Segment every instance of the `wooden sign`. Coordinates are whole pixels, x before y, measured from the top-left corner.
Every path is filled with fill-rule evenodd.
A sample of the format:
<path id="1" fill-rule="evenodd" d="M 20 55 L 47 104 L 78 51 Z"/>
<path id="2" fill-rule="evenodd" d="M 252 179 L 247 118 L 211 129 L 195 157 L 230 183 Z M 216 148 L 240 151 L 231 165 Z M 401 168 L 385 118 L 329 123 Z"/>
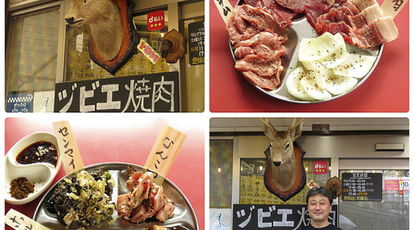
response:
<path id="1" fill-rule="evenodd" d="M 198 22 L 190 23 L 188 26 L 188 31 L 189 51 L 189 55 L 190 65 L 195 65 L 204 64 L 205 55 L 204 48 L 205 40 L 205 36 L 204 38 L 205 32 L 204 21 L 200 21 Z"/>
<path id="2" fill-rule="evenodd" d="M 243 205 L 239 204 L 235 204 L 233 207 L 233 229 L 238 230 L 244 229 L 248 230 L 252 229 L 275 230 L 275 229 L 282 230 L 290 230 L 309 225 L 311 219 L 308 213 L 306 205 L 273 205 L 251 204 L 247 204 Z M 336 226 L 338 225 L 337 216 L 337 205 L 333 205 L 330 213 L 328 219 L 329 222 Z"/>
<path id="3" fill-rule="evenodd" d="M 382 173 L 342 173 L 342 180 L 343 184 L 342 201 L 371 201 L 382 202 Z"/>
<path id="4" fill-rule="evenodd" d="M 69 112 L 179 112 L 179 80 L 178 72 L 168 72 L 162 73 L 124 77 L 100 79 L 74 82 L 58 83 L 55 86 L 55 100 L 54 111 L 62 113 Z"/>
<path id="5" fill-rule="evenodd" d="M 53 122 L 53 125 L 58 143 L 59 152 L 62 156 L 62 163 L 64 167 L 65 171 L 67 175 L 72 172 L 84 169 L 84 164 L 81 157 L 74 135 L 71 127 L 69 121 L 61 121 L 59 122 Z"/>
<path id="6" fill-rule="evenodd" d="M 149 170 L 157 173 L 157 177 L 153 179 L 155 184 L 162 184 L 163 181 L 175 160 L 176 157 L 186 137 L 186 135 L 168 126 L 164 125 L 161 130 L 155 143 L 148 157 L 144 167 Z"/>
<path id="7" fill-rule="evenodd" d="M 36 222 L 30 218 L 19 212 L 13 209 L 10 209 L 7 213 L 5 217 L 5 223 L 14 229 L 19 230 L 27 230 L 31 229 L 42 230 L 48 230 L 50 229 Z"/>

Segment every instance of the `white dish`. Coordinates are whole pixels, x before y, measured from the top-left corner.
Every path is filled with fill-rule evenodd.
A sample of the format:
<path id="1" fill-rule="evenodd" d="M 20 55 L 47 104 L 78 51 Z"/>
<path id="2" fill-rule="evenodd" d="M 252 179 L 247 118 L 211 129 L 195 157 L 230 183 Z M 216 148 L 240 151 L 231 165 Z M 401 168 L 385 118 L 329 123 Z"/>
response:
<path id="1" fill-rule="evenodd" d="M 22 205 L 31 202 L 48 189 L 59 170 L 61 166 L 61 161 L 62 157 L 58 150 L 58 146 L 56 136 L 47 132 L 36 132 L 25 137 L 18 141 L 8 152 L 5 157 L 5 199 L 7 203 L 15 205 Z M 17 163 L 16 158 L 19 153 L 31 144 L 41 141 L 51 142 L 57 149 L 58 160 L 57 161 L 56 167 L 47 163 L 41 163 L 27 164 L 25 165 Z M 10 183 L 15 179 L 20 177 L 26 177 L 30 183 L 35 185 L 33 193 L 29 193 L 28 197 L 21 199 L 13 198 L 10 193 Z"/>

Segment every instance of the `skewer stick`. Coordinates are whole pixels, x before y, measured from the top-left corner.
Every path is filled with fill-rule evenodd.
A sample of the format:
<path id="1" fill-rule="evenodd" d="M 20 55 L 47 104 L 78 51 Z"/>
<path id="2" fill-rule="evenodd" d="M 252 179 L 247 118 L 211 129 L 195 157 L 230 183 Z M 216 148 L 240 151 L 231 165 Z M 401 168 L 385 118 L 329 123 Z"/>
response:
<path id="1" fill-rule="evenodd" d="M 380 7 L 380 8 L 384 14 L 384 16 L 389 16 L 393 18 L 395 18 L 400 11 L 401 11 L 404 6 L 408 1 L 409 0 L 385 0 Z"/>

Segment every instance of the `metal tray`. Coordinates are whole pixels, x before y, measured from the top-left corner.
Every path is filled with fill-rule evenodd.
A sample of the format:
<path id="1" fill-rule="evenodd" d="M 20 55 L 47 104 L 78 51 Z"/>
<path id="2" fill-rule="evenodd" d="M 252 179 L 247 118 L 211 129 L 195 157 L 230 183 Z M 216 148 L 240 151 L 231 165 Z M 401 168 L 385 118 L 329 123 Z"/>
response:
<path id="1" fill-rule="evenodd" d="M 285 101 L 302 104 L 311 104 L 331 101 L 346 95 L 358 88 L 371 74 L 374 70 L 380 59 L 383 49 L 384 44 L 372 49 L 363 49 L 347 44 L 347 48 L 348 52 L 353 52 L 357 54 L 375 56 L 376 60 L 370 70 L 365 77 L 358 79 L 358 82 L 353 89 L 345 93 L 337 95 L 333 95 L 330 99 L 319 101 L 320 100 L 306 101 L 298 99 L 289 94 L 286 84 L 287 76 L 302 64 L 298 60 L 299 45 L 301 40 L 304 38 L 311 38 L 319 36 L 316 31 L 308 22 L 303 12 L 294 18 L 293 17 L 291 26 L 281 30 L 279 34 L 287 34 L 288 40 L 285 46 L 287 50 L 286 56 L 283 63 L 284 69 L 280 76 L 281 83 L 277 89 L 270 91 L 265 90 L 257 86 L 249 80 L 241 73 L 243 77 L 250 83 L 263 93 L 275 98 Z M 229 41 L 230 49 L 234 60 L 236 60 L 233 51 L 231 42 Z M 241 0 L 235 5 L 241 5 L 245 4 L 243 0 Z"/>
<path id="2" fill-rule="evenodd" d="M 115 222 L 109 225 L 92 227 L 91 229 L 102 229 L 102 228 L 110 230 L 121 229 L 147 229 L 153 225 L 160 225 L 169 228 L 198 230 L 198 222 L 194 211 L 190 203 L 182 192 L 172 182 L 167 179 L 165 179 L 163 183 L 164 191 L 168 198 L 174 201 L 175 208 L 173 217 L 169 218 L 163 223 L 155 219 L 151 219 L 141 223 L 133 223 L 118 217 Z M 118 196 L 129 192 L 125 182 L 128 180 L 128 166 L 130 166 L 138 171 L 142 169 L 142 166 L 124 163 L 102 163 L 89 166 L 85 168 L 86 171 L 91 172 L 97 169 L 109 171 L 115 180 L 116 185 L 113 190 L 112 200 L 116 201 Z M 65 230 L 65 226 L 58 221 L 57 216 L 47 211 L 46 207 L 46 203 L 57 184 L 57 183 L 52 186 L 39 203 L 34 214 L 33 219 L 43 225 L 51 229 L 57 230 L 60 229 Z M 118 214 L 115 212 L 114 217 Z"/>

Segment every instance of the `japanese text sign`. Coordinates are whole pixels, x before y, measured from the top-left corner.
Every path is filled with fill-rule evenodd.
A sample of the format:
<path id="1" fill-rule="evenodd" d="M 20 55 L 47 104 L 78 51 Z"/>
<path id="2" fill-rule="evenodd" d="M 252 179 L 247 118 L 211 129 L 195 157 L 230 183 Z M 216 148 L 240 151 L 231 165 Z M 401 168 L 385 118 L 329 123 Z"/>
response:
<path id="1" fill-rule="evenodd" d="M 158 174 L 157 178 L 154 179 L 154 183 L 158 184 L 162 184 L 162 182 L 166 176 L 172 165 L 186 137 L 186 135 L 168 126 L 164 125 L 163 126 L 150 153 L 144 166 L 145 168 Z"/>
<path id="2" fill-rule="evenodd" d="M 204 56 L 205 58 L 204 51 L 205 37 L 204 39 L 205 32 L 204 25 L 204 21 L 200 21 L 198 22 L 190 23 L 188 26 L 188 30 L 189 52 L 189 56 L 190 64 L 193 65 L 204 64 Z"/>
<path id="3" fill-rule="evenodd" d="M 160 57 L 159 56 L 152 48 L 148 43 L 143 40 L 141 40 L 138 46 L 138 49 L 154 64 L 158 61 Z"/>
<path id="4" fill-rule="evenodd" d="M 179 110 L 179 91 L 178 72 L 168 72 L 162 73 L 124 77 L 109 78 L 74 82 L 58 83 L 55 86 L 55 90 L 54 111 L 62 113 L 67 112 L 174 112 Z"/>
<path id="5" fill-rule="evenodd" d="M 267 229 L 272 230 L 276 229 L 285 230 L 295 230 L 301 227 L 310 225 L 311 219 L 307 210 L 306 205 L 281 205 L 243 204 L 235 204 L 233 207 L 233 229 L 244 229 L 248 230 L 253 229 Z M 328 217 L 329 222 L 336 226 L 338 225 L 337 218 L 337 205 L 332 205 L 332 209 Z"/>
<path id="6" fill-rule="evenodd" d="M 313 168 L 313 172 L 315 175 L 322 174 L 326 174 L 328 169 L 327 162 L 325 161 L 314 161 Z"/>
<path id="7" fill-rule="evenodd" d="M 371 201 L 382 202 L 382 173 L 342 173 L 342 180 L 343 184 L 342 199 L 344 201 Z"/>
<path id="8" fill-rule="evenodd" d="M 148 31 L 160 30 L 164 28 L 165 24 L 165 20 L 164 11 L 160 10 L 159 11 L 151 12 L 148 14 L 147 19 L 147 27 Z"/>
<path id="9" fill-rule="evenodd" d="M 48 230 L 50 229 L 36 222 L 30 218 L 19 212 L 13 209 L 10 209 L 7 213 L 5 217 L 5 223 L 14 229 L 19 230 Z"/>
<path id="10" fill-rule="evenodd" d="M 84 165 L 79 151 L 76 142 L 72 129 L 68 121 L 62 121 L 58 122 L 53 122 L 53 125 L 58 143 L 58 147 L 59 151 L 62 156 L 62 161 L 66 174 L 70 174 L 72 172 L 80 170 L 84 168 Z"/>

